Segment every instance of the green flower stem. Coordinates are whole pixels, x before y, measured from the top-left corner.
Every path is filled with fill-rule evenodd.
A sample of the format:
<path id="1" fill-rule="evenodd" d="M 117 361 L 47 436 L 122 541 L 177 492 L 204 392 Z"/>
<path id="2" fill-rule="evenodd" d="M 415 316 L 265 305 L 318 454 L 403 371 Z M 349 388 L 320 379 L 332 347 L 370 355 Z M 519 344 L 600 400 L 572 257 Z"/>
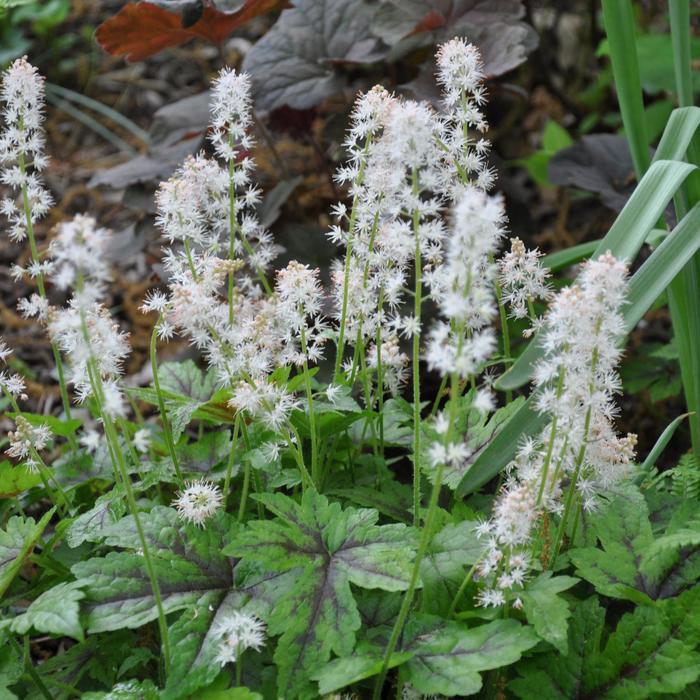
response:
<path id="1" fill-rule="evenodd" d="M 198 282 L 198 275 L 196 269 L 189 241 L 186 237 L 184 240 L 184 248 L 186 255 L 189 268 L 195 282 Z"/>
<path id="2" fill-rule="evenodd" d="M 285 431 L 285 438 L 289 449 L 293 452 L 299 469 L 302 475 L 302 485 L 315 488 L 315 484 L 305 465 L 303 454 L 301 447 L 302 442 L 298 432 L 293 425 L 289 422 L 287 431 Z M 254 388 L 256 387 L 255 381 L 248 374 L 243 373 L 244 380 Z M 263 399 L 262 404 L 266 410 L 270 410 L 270 404 Z M 291 440 L 292 434 L 296 441 L 296 444 Z"/>
<path id="3" fill-rule="evenodd" d="M 510 336 L 507 315 L 503 298 L 502 289 L 497 277 L 494 281 L 494 287 L 499 313 L 502 334 L 504 366 L 507 371 L 512 358 Z M 512 390 L 506 390 L 506 402 L 509 403 L 512 401 Z M 494 262 L 494 257 L 492 253 L 489 253 L 489 261 L 493 266 Z"/>
<path id="4" fill-rule="evenodd" d="M 315 483 L 312 478 L 306 467 L 301 446 L 301 437 L 296 429 L 290 422 L 289 431 L 284 434 L 287 442 L 288 448 L 293 452 L 299 469 L 302 475 L 302 485 L 308 487 L 315 488 Z M 292 440 L 292 436 L 294 437 L 294 441 Z"/>
<path id="5" fill-rule="evenodd" d="M 557 416 L 552 417 L 550 436 L 548 444 L 547 452 L 542 470 L 542 475 L 537 498 L 537 505 L 539 506 L 545 489 L 548 472 L 551 461 L 553 449 L 557 431 Z M 565 370 L 562 368 L 559 373 L 556 397 L 558 401 L 561 397 L 563 390 L 565 375 Z"/>
<path id="6" fill-rule="evenodd" d="M 442 398 L 447 387 L 448 379 L 448 375 L 443 376 L 430 412 L 430 417 L 436 417 L 440 404 Z"/>
<path id="7" fill-rule="evenodd" d="M 384 430 L 384 380 L 382 360 L 382 343 L 381 322 L 377 326 L 375 343 L 376 347 L 377 377 L 378 424 L 379 430 L 380 453 L 383 458 L 385 453 Z M 384 291 L 382 286 L 379 293 L 378 309 L 381 313 L 384 303 Z"/>
<path id="8" fill-rule="evenodd" d="M 229 189 L 229 259 L 232 263 L 235 258 L 235 240 L 237 227 L 236 210 L 235 177 L 235 158 L 231 157 L 228 161 Z M 232 326 L 234 317 L 233 306 L 234 284 L 234 271 L 230 270 L 228 276 L 228 301 L 229 323 Z M 229 132 L 228 140 L 230 149 L 234 150 L 233 138 Z"/>
<path id="9" fill-rule="evenodd" d="M 105 400 L 104 391 L 101 376 L 96 366 L 91 347 L 90 337 L 84 315 L 81 312 L 82 333 L 90 353 L 87 364 L 88 376 L 93 395 L 96 401 L 108 444 L 116 482 L 120 479 L 124 487 L 130 512 L 132 516 L 143 553 L 144 560 L 158 614 L 158 623 L 163 649 L 165 674 L 168 675 L 170 664 L 170 646 L 167 626 L 160 589 L 147 540 L 142 526 L 134 493 L 130 478 L 123 455 L 120 448 L 118 434 L 110 416 L 104 412 Z M 129 435 L 124 435 L 127 440 Z"/>
<path id="10" fill-rule="evenodd" d="M 568 489 L 564 512 L 561 519 L 558 527 L 551 561 L 555 562 L 560 550 L 568 519 L 574 499 L 578 479 L 585 455 L 589 430 L 591 419 L 591 410 L 589 406 L 585 417 L 583 441 L 579 450 L 572 479 Z"/>
<path id="11" fill-rule="evenodd" d="M 144 561 L 158 613 L 158 623 L 163 649 L 165 672 L 167 677 L 170 665 L 170 649 L 168 632 L 160 589 L 149 547 L 141 521 L 131 481 L 119 445 L 118 435 L 111 418 L 103 411 L 104 397 L 101 378 L 94 366 L 94 361 L 90 360 L 87 365 L 92 389 L 97 401 L 107 440 L 110 445 L 110 451 L 115 471 L 120 477 L 125 489 L 128 504 L 143 552 Z"/>
<path id="12" fill-rule="evenodd" d="M 237 411 L 234 421 L 232 440 L 231 447 L 227 463 L 227 468 L 225 477 L 223 494 L 224 496 L 224 504 L 226 504 L 228 500 L 233 468 L 235 462 L 235 458 L 237 443 L 241 420 L 240 413 Z"/>
<path id="13" fill-rule="evenodd" d="M 67 516 L 67 510 L 70 506 L 70 502 L 65 492 L 60 483 L 52 472 L 34 448 L 31 448 L 32 457 L 36 462 L 38 466 L 38 472 L 47 491 L 52 497 L 52 501 L 56 504 L 61 514 L 65 517 Z M 61 498 L 57 499 L 53 494 L 49 482 L 49 478 L 56 485 L 56 489 Z"/>
<path id="14" fill-rule="evenodd" d="M 13 636 L 9 636 L 10 643 L 14 648 L 17 654 L 22 657 L 25 671 L 37 688 L 38 691 L 48 700 L 53 700 L 53 696 L 47 688 L 38 672 L 36 670 L 31 660 L 29 646 L 29 636 L 24 636 L 24 647 L 22 648 Z"/>
<path id="15" fill-rule="evenodd" d="M 235 687 L 240 687 L 242 679 L 242 659 L 243 651 L 239 647 L 236 652 L 235 671 Z M 238 646 L 241 647 L 240 643 Z"/>
<path id="16" fill-rule="evenodd" d="M 427 513 L 414 563 L 409 585 L 406 591 L 388 643 L 385 650 L 382 666 L 374 687 L 373 700 L 380 700 L 391 657 L 395 650 L 411 606 L 420 576 L 420 566 L 425 555 L 431 538 L 432 528 L 437 508 L 444 470 L 444 465 L 439 465 L 436 472 Z"/>
<path id="17" fill-rule="evenodd" d="M 121 417 L 117 419 L 117 423 L 121 432 L 125 437 L 128 451 L 134 465 L 140 471 L 141 459 L 133 444 L 133 442 L 130 436 L 128 424 L 125 419 Z"/>
<path id="18" fill-rule="evenodd" d="M 418 526 L 420 522 L 420 510 L 421 492 L 420 488 L 421 472 L 420 458 L 421 442 L 420 438 L 421 420 L 420 393 L 420 333 L 416 328 L 412 340 L 412 361 L 414 430 L 413 449 L 413 505 L 414 525 Z M 422 263 L 420 241 L 420 213 L 417 208 L 413 213 L 413 229 L 415 240 L 415 282 L 414 305 L 414 318 L 420 321 L 422 308 Z M 415 168 L 412 173 L 412 186 L 413 194 L 417 197 L 419 193 L 418 174 Z"/>
<path id="19" fill-rule="evenodd" d="M 589 406 L 586 412 L 582 441 L 579 450 L 574 468 L 574 472 L 568 490 L 564 513 L 561 518 L 557 532 L 553 554 L 551 561 L 555 562 L 558 555 L 566 528 L 568 519 L 573 502 L 579 475 L 584 462 L 592 417 L 592 408 Z M 594 376 L 598 362 L 598 349 L 596 346 L 593 351 L 591 365 L 591 379 L 589 391 L 592 396 L 594 389 Z M 599 320 L 596 326 L 595 336 L 599 332 L 601 320 Z"/>
<path id="20" fill-rule="evenodd" d="M 244 478 L 242 488 L 241 497 L 238 514 L 238 522 L 242 522 L 245 512 L 250 483 L 250 473 L 251 469 L 250 464 L 247 460 L 244 466 Z"/>
<path id="21" fill-rule="evenodd" d="M 374 215 L 368 248 L 367 258 L 363 270 L 363 290 L 366 290 L 369 277 L 369 265 L 370 257 L 374 250 L 376 235 L 378 229 L 379 215 L 378 210 Z M 363 338 L 363 329 L 362 326 L 358 329 L 352 364 L 350 386 L 354 385 L 358 360 L 360 356 L 365 354 L 365 348 Z"/>
<path id="22" fill-rule="evenodd" d="M 306 396 L 307 400 L 309 416 L 309 425 L 311 437 L 311 476 L 313 484 L 320 484 L 321 476 L 319 472 L 318 453 L 318 437 L 313 399 L 313 395 L 308 365 L 308 350 L 305 329 L 302 323 L 301 330 L 301 349 L 304 356 L 303 370 Z"/>
<path id="23" fill-rule="evenodd" d="M 458 605 L 467 587 L 471 581 L 476 570 L 484 555 L 482 554 L 476 562 L 471 567 L 466 574 L 460 586 L 453 599 L 447 614 L 447 618 L 448 620 L 454 617 Z"/>
<path id="24" fill-rule="evenodd" d="M 63 407 L 67 420 L 71 420 L 72 415 L 61 355 L 59 350 L 55 343 L 51 340 L 51 347 L 58 376 L 60 393 Z M 26 183 L 21 184 L 21 192 L 31 256 L 33 262 L 39 265 L 40 259 L 36 243 L 31 215 L 31 208 Z M 39 272 L 36 279 L 38 291 L 42 299 L 46 299 L 46 292 L 44 282 L 43 273 Z M 26 174 L 26 167 L 24 154 L 20 152 L 18 160 L 19 169 L 23 179 Z M 72 435 L 67 438 L 71 446 L 75 447 L 75 442 Z"/>
<path id="25" fill-rule="evenodd" d="M 333 379 L 333 383 L 339 383 L 339 377 L 341 369 L 344 350 L 345 338 L 345 328 L 347 316 L 347 310 L 349 295 L 349 283 L 351 259 L 353 244 L 353 240 L 352 236 L 357 214 L 357 208 L 359 201 L 359 194 L 354 194 L 348 228 L 348 242 L 346 248 L 346 255 L 344 268 L 343 291 L 341 310 L 341 316 L 339 326 L 339 332 L 334 369 Z M 371 134 L 366 139 L 362 158 L 357 177 L 354 184 L 357 188 L 363 181 L 367 155 L 371 142 Z"/>
<path id="26" fill-rule="evenodd" d="M 157 332 L 163 319 L 162 314 L 152 331 L 150 343 L 150 358 L 152 370 L 154 387 L 156 392 L 159 410 L 163 427 L 163 432 L 168 450 L 170 456 L 181 487 L 184 482 L 172 435 L 170 424 L 167 414 L 165 403 L 160 384 L 158 375 L 157 354 Z"/>

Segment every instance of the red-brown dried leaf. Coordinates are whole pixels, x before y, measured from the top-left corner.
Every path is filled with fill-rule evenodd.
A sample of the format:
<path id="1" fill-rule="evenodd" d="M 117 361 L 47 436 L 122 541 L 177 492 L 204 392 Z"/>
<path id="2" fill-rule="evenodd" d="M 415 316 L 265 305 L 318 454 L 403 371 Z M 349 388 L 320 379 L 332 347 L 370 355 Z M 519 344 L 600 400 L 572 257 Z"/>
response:
<path id="1" fill-rule="evenodd" d="M 427 31 L 433 31 L 446 25 L 447 21 L 444 15 L 438 11 L 433 9 L 425 15 L 425 17 L 420 21 L 409 35 L 410 36 Z"/>
<path id="2" fill-rule="evenodd" d="M 115 15 L 101 24 L 96 31 L 95 37 L 99 45 L 110 55 L 124 55 L 127 61 L 133 62 L 143 60 L 165 49 L 182 44 L 194 38 L 199 38 L 219 44 L 235 29 L 255 17 L 286 6 L 287 2 L 283 0 L 247 0 L 244 6 L 235 13 L 229 14 L 221 12 L 210 6 L 205 6 L 201 18 L 194 24 L 186 29 L 182 27 L 180 15 L 148 2 L 128 3 Z"/>

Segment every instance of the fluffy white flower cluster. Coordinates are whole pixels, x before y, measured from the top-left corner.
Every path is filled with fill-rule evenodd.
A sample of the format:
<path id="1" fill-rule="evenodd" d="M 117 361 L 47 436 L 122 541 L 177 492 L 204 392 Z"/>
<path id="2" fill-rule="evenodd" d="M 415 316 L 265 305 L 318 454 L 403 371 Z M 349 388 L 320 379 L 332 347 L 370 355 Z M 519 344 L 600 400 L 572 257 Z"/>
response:
<path id="1" fill-rule="evenodd" d="M 95 396 L 106 414 L 112 417 L 126 417 L 127 405 L 120 383 L 124 360 L 130 352 L 127 333 L 123 332 L 105 307 L 98 303 L 84 304 L 79 297 L 73 297 L 67 307 L 49 312 L 48 327 L 49 335 L 68 361 L 66 379 L 73 385 L 78 402 L 83 402 L 90 396 Z"/>
<path id="2" fill-rule="evenodd" d="M 12 398 L 18 398 L 16 397 L 27 398 L 24 394 L 25 388 L 25 382 L 22 376 L 16 373 L 10 374 L 4 370 L 0 372 L 0 389 Z M 8 358 L 13 352 L 11 348 L 6 344 L 4 340 L 0 339 L 0 362 L 6 363 Z"/>
<path id="3" fill-rule="evenodd" d="M 158 333 L 164 340 L 177 333 L 187 337 L 202 352 L 223 386 L 236 388 L 230 406 L 261 417 L 272 428 L 279 431 L 298 402 L 268 378 L 277 367 L 318 362 L 322 355 L 327 329 L 320 315 L 323 294 L 318 272 L 294 261 L 278 272 L 274 289 L 270 289 L 264 275 L 279 250 L 259 224 L 251 208 L 259 202 L 259 191 L 249 183 L 253 163 L 247 153 L 254 143 L 248 133 L 251 122 L 250 88 L 247 76 L 223 69 L 213 86 L 213 141 L 217 155 L 225 161 L 225 167 L 201 154 L 188 160 L 170 180 L 162 185 L 157 195 L 158 223 L 169 246 L 165 252 L 165 266 L 169 275 L 168 293 L 154 293 L 143 303 L 143 311 L 156 311 L 162 316 Z"/>
<path id="4" fill-rule="evenodd" d="M 344 205 L 334 207 L 339 223 L 331 228 L 330 239 L 345 246 L 345 258 L 333 267 L 335 314 L 340 326 L 340 339 L 365 353 L 368 368 L 382 363 L 377 349 L 393 336 L 413 337 L 421 334 L 420 318 L 404 312 L 405 292 L 412 274 L 432 284 L 435 300 L 446 294 L 445 303 L 456 302 L 460 291 L 440 286 L 440 278 L 446 284 L 445 255 L 453 259 L 452 274 L 460 266 L 456 257 L 467 241 L 450 242 L 450 251 L 445 251 L 446 231 L 443 215 L 446 204 L 467 198 L 464 192 L 466 183 L 473 202 L 462 205 L 466 209 L 489 205 L 481 221 L 494 220 L 500 236 L 499 204 L 478 198 L 477 193 L 490 187 L 494 178 L 487 165 L 488 143 L 482 138 L 472 139 L 469 129 L 483 133 L 488 126 L 479 108 L 485 101 L 481 63 L 478 49 L 458 38 L 442 46 L 438 55 L 438 77 L 444 96 L 442 113 L 436 113 L 427 103 L 397 99 L 378 86 L 357 99 L 346 146 L 350 155 L 349 165 L 340 168 L 336 177 L 339 183 L 349 183 L 353 201 L 349 214 Z M 462 298 L 459 302 L 463 308 L 469 307 L 473 326 L 479 316 L 490 319 L 491 301 L 488 310 L 472 304 L 481 291 L 475 280 L 473 298 Z M 404 372 L 381 372 L 387 383 L 380 390 L 396 391 Z M 431 356 L 437 360 L 439 345 L 446 349 L 452 338 L 436 338 Z M 345 365 L 346 372 L 355 372 L 358 352 Z M 482 246 L 478 222 L 471 240 Z M 494 252 L 492 237 L 484 246 Z M 472 259 L 481 262 L 478 252 Z"/>
<path id="5" fill-rule="evenodd" d="M 252 108 L 250 78 L 246 73 L 237 73 L 234 69 L 223 68 L 212 84 L 212 140 L 218 156 L 227 162 L 235 160 L 253 147 L 254 143 L 248 132 L 252 122 Z M 247 168 L 243 167 L 243 172 L 247 172 Z"/>
<path id="6" fill-rule="evenodd" d="M 111 278 L 111 267 L 106 256 L 111 237 L 111 231 L 98 227 L 96 220 L 90 216 L 78 214 L 70 221 L 59 224 L 56 229 L 56 234 L 49 245 L 49 253 L 51 260 L 51 280 L 60 290 L 71 289 L 78 291 L 85 302 L 96 301 L 105 295 L 105 285 Z"/>
<path id="7" fill-rule="evenodd" d="M 456 373 L 462 379 L 473 376 L 496 348 L 496 338 L 490 324 L 497 311 L 493 287 L 496 269 L 493 259 L 502 237 L 505 218 L 503 202 L 500 197 L 492 197 L 473 187 L 467 187 L 462 192 L 454 209 L 452 228 L 445 250 L 443 263 L 426 277 L 443 319 L 434 324 L 430 333 L 426 355 L 429 367 L 445 375 Z"/>
<path id="8" fill-rule="evenodd" d="M 46 447 L 53 437 L 52 431 L 47 424 L 41 424 L 34 426 L 23 416 L 19 415 L 15 418 L 16 430 L 8 433 L 10 447 L 5 451 L 8 456 L 24 461 L 25 466 L 32 471 L 38 471 L 41 463 L 38 453 Z"/>
<path id="9" fill-rule="evenodd" d="M 549 301 L 552 297 L 552 290 L 547 280 L 550 275 L 549 270 L 542 265 L 540 261 L 542 254 L 537 250 L 527 250 L 521 240 L 517 237 L 511 239 L 511 249 L 502 256 L 498 264 L 498 277 L 503 293 L 503 300 L 510 308 L 511 316 L 518 319 L 529 318 L 535 324 L 535 328 L 539 325 L 532 309 L 533 302 L 538 299 Z"/>
<path id="10" fill-rule="evenodd" d="M 509 468 L 507 480 L 495 503 L 491 519 L 480 527 L 480 534 L 488 540 L 478 573 L 486 584 L 480 599 L 483 605 L 496 605 L 515 600 L 528 568 L 534 539 L 539 533 L 547 543 L 549 534 L 538 532 L 537 528 L 546 528 L 553 518 L 559 521 L 559 533 L 581 513 L 595 509 L 598 496 L 624 477 L 633 458 L 636 436 L 617 437 L 612 422 L 617 412 L 614 397 L 621 387 L 616 368 L 621 356 L 620 343 L 625 331 L 621 310 L 627 289 L 626 265 L 608 253 L 585 263 L 577 283 L 561 291 L 553 300 L 541 335 L 546 354 L 535 370 L 538 410 L 550 415 L 550 422 L 538 437 L 526 442 Z M 557 553 L 544 550 L 540 556 L 547 558 Z"/>
<path id="11" fill-rule="evenodd" d="M 26 271 L 32 278 L 39 278 L 39 293 L 19 300 L 18 309 L 27 318 L 34 317 L 48 324 L 51 341 L 69 357 L 69 381 L 74 382 L 79 401 L 91 394 L 90 365 L 94 364 L 97 375 L 106 380 L 101 392 L 105 410 L 111 415 L 125 415 L 124 401 L 117 380 L 122 362 L 128 351 L 125 334 L 121 333 L 98 302 L 104 294 L 104 283 L 110 279 L 109 266 L 105 259 L 105 252 L 110 233 L 98 227 L 95 220 L 88 216 L 78 215 L 71 221 L 60 224 L 50 246 L 48 259 L 40 262 L 33 234 L 33 224 L 46 213 L 52 203 L 38 175 L 48 162 L 44 152 L 43 116 L 44 100 L 44 81 L 35 68 L 24 58 L 15 61 L 2 76 L 1 96 L 5 103 L 3 111 L 4 126 L 0 139 L 0 182 L 14 188 L 28 202 L 28 211 L 10 198 L 2 202 L 2 212 L 11 220 L 10 237 L 20 240 L 30 234 L 31 263 L 27 269 L 15 266 L 12 273 L 15 278 L 21 278 Z M 51 308 L 45 294 L 43 277 L 49 273 L 59 289 L 73 289 L 73 296 L 66 309 Z M 4 379 L 3 385 L 13 396 L 23 393 L 23 381 L 16 376 Z"/>
<path id="12" fill-rule="evenodd" d="M 442 88 L 445 108 L 443 135 L 443 144 L 447 154 L 446 160 L 448 167 L 456 177 L 448 179 L 448 183 L 469 180 L 482 190 L 490 190 L 495 180 L 495 172 L 488 166 L 487 159 L 491 144 L 481 136 L 487 129 L 488 125 L 481 110 L 487 100 L 483 82 L 485 77 L 479 49 L 458 37 L 443 44 L 437 52 L 438 81 Z M 471 135 L 476 132 L 477 138 Z"/>
<path id="13" fill-rule="evenodd" d="M 44 152 L 44 136 L 42 128 L 44 104 L 44 79 L 25 57 L 14 61 L 3 74 L 0 95 L 5 104 L 2 111 L 3 127 L 0 137 L 0 182 L 14 189 L 17 195 L 26 193 L 29 206 L 29 223 L 23 205 L 18 203 L 15 198 L 4 198 L 0 204 L 0 211 L 10 222 L 9 235 L 13 240 L 20 241 L 27 237 L 27 225 L 32 225 L 46 214 L 51 206 L 52 200 L 39 175 L 49 161 Z"/>
<path id="14" fill-rule="evenodd" d="M 242 653 L 249 648 L 259 652 L 265 644 L 265 623 L 254 615 L 235 611 L 226 615 L 216 623 L 213 632 L 219 640 L 219 645 L 216 660 L 222 667 L 230 663 L 235 663 Z"/>

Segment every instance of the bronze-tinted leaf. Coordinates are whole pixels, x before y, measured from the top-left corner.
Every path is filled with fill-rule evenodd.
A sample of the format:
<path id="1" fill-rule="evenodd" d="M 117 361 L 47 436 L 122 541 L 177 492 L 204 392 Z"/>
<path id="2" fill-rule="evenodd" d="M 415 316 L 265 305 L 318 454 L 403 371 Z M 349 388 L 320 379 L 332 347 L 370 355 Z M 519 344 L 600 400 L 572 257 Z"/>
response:
<path id="1" fill-rule="evenodd" d="M 126 60 L 133 62 L 143 60 L 165 49 L 182 44 L 194 38 L 199 38 L 214 43 L 220 43 L 234 30 L 252 18 L 284 6 L 285 2 L 281 0 L 246 0 L 244 6 L 236 12 L 228 14 L 209 6 L 204 6 L 200 19 L 189 26 L 183 27 L 181 16 L 165 8 L 149 2 L 128 3 L 114 16 L 104 22 L 97 28 L 95 36 L 98 43 L 108 53 L 119 56 L 125 56 Z"/>

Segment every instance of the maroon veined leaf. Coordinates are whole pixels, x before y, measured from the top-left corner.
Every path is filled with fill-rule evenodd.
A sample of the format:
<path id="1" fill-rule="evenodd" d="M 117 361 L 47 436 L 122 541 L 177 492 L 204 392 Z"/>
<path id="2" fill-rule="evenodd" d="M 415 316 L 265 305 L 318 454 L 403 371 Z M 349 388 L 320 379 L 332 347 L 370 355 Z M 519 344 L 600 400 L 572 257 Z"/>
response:
<path id="1" fill-rule="evenodd" d="M 254 17 L 282 8 L 287 4 L 284 0 L 246 0 L 244 6 L 234 13 L 224 13 L 208 5 L 204 7 L 200 18 L 190 26 L 184 27 L 181 16 L 161 6 L 148 2 L 128 3 L 115 15 L 101 24 L 96 31 L 95 37 L 99 45 L 110 55 L 125 56 L 126 60 L 132 62 L 143 60 L 167 48 L 177 46 L 197 37 L 213 43 L 220 43 L 233 31 Z"/>
<path id="2" fill-rule="evenodd" d="M 290 8 L 285 10 L 275 24 L 252 48 L 245 57 L 243 68 L 252 76 L 257 109 L 273 110 L 286 105 L 300 111 L 314 106 L 343 89 L 347 82 L 341 71 L 345 67 L 377 62 L 386 55 L 387 47 L 371 32 L 377 6 L 364 1 L 334 0 L 293 0 Z"/>
<path id="3" fill-rule="evenodd" d="M 487 76 L 497 77 L 520 65 L 537 45 L 537 33 L 523 21 L 524 11 L 522 0 L 384 0 L 377 13 L 371 30 L 391 46 L 404 39 L 411 37 L 408 47 L 413 47 L 421 38 L 427 43 L 438 44 L 458 36 L 464 37 L 479 47 Z M 437 96 L 434 86 L 435 65 L 429 62 L 424 67 L 419 78 L 408 86 L 420 97 L 426 99 L 432 99 Z"/>

